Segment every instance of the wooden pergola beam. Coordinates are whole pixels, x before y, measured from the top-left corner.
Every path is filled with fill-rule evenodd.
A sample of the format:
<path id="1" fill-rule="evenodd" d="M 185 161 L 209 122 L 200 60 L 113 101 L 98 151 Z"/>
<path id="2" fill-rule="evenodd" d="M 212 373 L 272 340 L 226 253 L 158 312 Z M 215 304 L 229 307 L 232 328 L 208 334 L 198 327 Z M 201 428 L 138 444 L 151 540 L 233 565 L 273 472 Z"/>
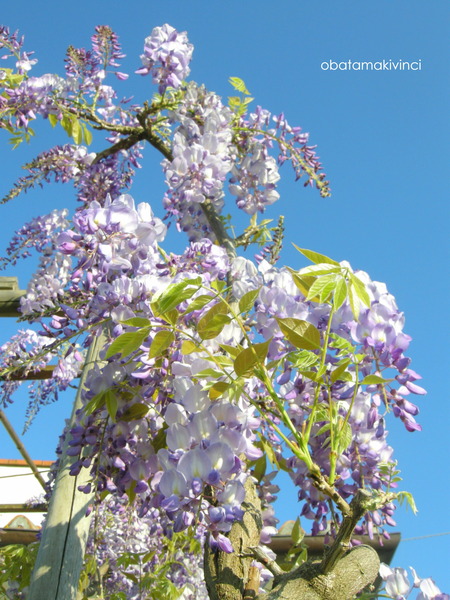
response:
<path id="1" fill-rule="evenodd" d="M 21 315 L 19 309 L 20 307 L 20 299 L 26 294 L 26 290 L 20 290 L 17 277 L 6 277 L 2 276 L 0 279 L 0 317 L 11 317 L 16 318 Z"/>
<path id="2" fill-rule="evenodd" d="M 0 375 L 0 381 L 15 381 L 38 380 L 51 379 L 53 375 L 56 365 L 47 365 L 36 371 L 30 371 L 26 372 L 22 369 L 15 370 L 15 371 L 7 375 Z"/>
<path id="3" fill-rule="evenodd" d="M 19 513 L 46 512 L 48 507 L 47 503 L 41 503 L 32 505 L 20 503 L 16 504 L 0 504 L 0 513 Z"/>
<path id="4" fill-rule="evenodd" d="M 0 409 L 0 420 L 3 424 L 8 433 L 22 456 L 30 468 L 32 472 L 45 491 L 46 489 L 46 483 L 42 476 L 28 452 L 3 411 Z"/>

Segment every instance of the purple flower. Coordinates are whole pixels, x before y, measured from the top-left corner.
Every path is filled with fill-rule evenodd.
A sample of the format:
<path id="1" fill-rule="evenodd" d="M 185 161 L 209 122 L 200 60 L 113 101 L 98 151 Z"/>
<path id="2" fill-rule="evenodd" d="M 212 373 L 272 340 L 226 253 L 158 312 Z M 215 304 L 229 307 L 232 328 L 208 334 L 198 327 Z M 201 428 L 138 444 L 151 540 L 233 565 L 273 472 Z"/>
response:
<path id="1" fill-rule="evenodd" d="M 406 570 L 402 568 L 391 568 L 387 565 L 381 562 L 379 573 L 382 578 L 385 582 L 386 593 L 396 600 L 405 600 L 410 592 L 410 584 L 408 579 L 408 575 Z"/>
<path id="2" fill-rule="evenodd" d="M 163 94 L 168 87 L 179 88 L 182 82 L 189 74 L 190 70 L 189 65 L 193 51 L 193 46 L 188 41 L 186 32 L 177 32 L 174 28 L 167 24 L 160 27 L 155 27 L 150 36 L 145 39 L 144 53 L 141 57 L 143 66 L 135 72 L 142 75 L 152 74 L 153 82 L 158 85 L 159 93 Z"/>

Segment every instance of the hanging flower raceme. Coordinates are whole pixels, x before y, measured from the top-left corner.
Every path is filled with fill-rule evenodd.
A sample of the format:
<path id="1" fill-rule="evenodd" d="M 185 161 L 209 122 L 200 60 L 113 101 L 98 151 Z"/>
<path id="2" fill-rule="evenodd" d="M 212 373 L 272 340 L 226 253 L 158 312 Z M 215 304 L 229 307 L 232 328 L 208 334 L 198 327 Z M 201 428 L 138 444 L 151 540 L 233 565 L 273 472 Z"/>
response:
<path id="1" fill-rule="evenodd" d="M 189 43 L 186 32 L 177 32 L 174 28 L 167 24 L 154 28 L 150 36 L 145 39 L 144 52 L 141 56 L 143 66 L 135 72 L 139 74 L 144 75 L 151 74 L 154 83 L 158 85 L 159 93 L 163 94 L 168 87 L 179 88 L 183 80 L 189 75 L 190 71 L 189 65 L 193 51 L 193 45 Z"/>
<path id="2" fill-rule="evenodd" d="M 179 229 L 185 231 L 191 241 L 206 237 L 215 238 L 201 205 L 206 202 L 212 205 L 217 214 L 221 213 L 224 203 L 223 185 L 227 175 L 231 170 L 235 152 L 232 144 L 231 111 L 223 105 L 219 97 L 194 83 L 190 83 L 187 87 L 184 101 L 177 110 L 171 111 L 171 121 L 178 124 L 174 132 L 172 150 L 173 160 L 166 159 L 162 164 L 165 173 L 168 190 L 164 198 L 164 205 L 168 214 L 176 219 Z"/>

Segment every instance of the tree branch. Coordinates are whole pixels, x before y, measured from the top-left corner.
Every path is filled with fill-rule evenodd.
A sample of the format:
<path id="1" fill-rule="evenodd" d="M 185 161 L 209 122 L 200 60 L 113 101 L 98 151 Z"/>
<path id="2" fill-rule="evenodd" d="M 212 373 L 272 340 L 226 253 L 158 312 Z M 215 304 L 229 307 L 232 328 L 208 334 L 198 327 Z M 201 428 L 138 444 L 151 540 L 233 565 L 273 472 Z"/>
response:
<path id="1" fill-rule="evenodd" d="M 205 580 L 208 592 L 211 600 L 242 600 L 247 582 L 249 581 L 250 567 L 253 560 L 251 549 L 259 544 L 262 525 L 261 512 L 261 504 L 256 492 L 255 484 L 250 476 L 245 483 L 246 495 L 243 507 L 245 511 L 242 521 L 234 523 L 228 536 L 234 548 L 234 552 L 229 554 L 219 550 L 211 550 L 207 541 L 205 546 L 204 565 Z"/>
<path id="2" fill-rule="evenodd" d="M 359 546 L 352 549 L 341 559 L 337 563 L 332 570 L 325 574 L 321 570 L 321 563 L 312 563 L 308 561 L 292 572 L 275 579 L 273 589 L 267 594 L 259 594 L 255 600 L 351 600 L 359 592 L 373 583 L 378 574 L 380 562 L 376 551 L 368 546 Z"/>

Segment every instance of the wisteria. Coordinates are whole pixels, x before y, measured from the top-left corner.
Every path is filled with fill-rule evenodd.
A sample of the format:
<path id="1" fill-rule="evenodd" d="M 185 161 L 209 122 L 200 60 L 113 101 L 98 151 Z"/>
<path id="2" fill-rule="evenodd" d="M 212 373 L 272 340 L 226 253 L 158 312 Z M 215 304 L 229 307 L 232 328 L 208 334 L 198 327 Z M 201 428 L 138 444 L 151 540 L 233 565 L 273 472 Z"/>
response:
<path id="1" fill-rule="evenodd" d="M 190 70 L 189 65 L 193 51 L 193 46 L 189 43 L 185 32 L 177 32 L 174 28 L 167 24 L 160 27 L 155 27 L 149 37 L 145 39 L 144 54 L 140 57 L 144 66 L 135 72 L 144 75 L 151 74 L 153 79 L 153 83 L 158 84 L 158 90 L 162 95 L 168 87 L 179 88 L 182 82 L 189 74 Z"/>
<path id="2" fill-rule="evenodd" d="M 150 75 L 157 88 L 153 99 L 140 107 L 121 100 L 115 88 L 104 83 L 111 72 L 122 83 L 128 75 L 117 70 L 124 55 L 114 32 L 107 26 L 97 26 L 89 49 L 68 47 L 64 75 L 27 75 L 36 60 L 22 50 L 22 40 L 4 28 L 0 30 L 1 46 L 15 65 L 2 71 L 1 124 L 17 144 L 32 135 L 31 121 L 42 118 L 63 128 L 72 142 L 46 150 L 25 166 L 27 171 L 3 201 L 10 201 L 31 188 L 53 182 L 73 183 L 78 203 L 75 211 L 55 210 L 22 226 L 7 249 L 4 264 L 12 264 L 36 251 L 40 260 L 21 301 L 22 317 L 40 329 L 24 331 L 0 348 L 3 406 L 11 402 L 21 376 L 53 366 L 50 378 L 35 384 L 30 393 L 29 421 L 40 407 L 54 400 L 84 372 L 77 407 L 59 451 L 74 478 L 87 470 L 90 478 L 77 489 L 92 500 L 88 513 L 95 513 L 95 529 L 87 554 L 104 574 L 85 578 L 85 592 L 119 594 L 113 598 L 142 598 L 143 588 L 175 598 L 232 598 L 223 592 L 210 592 L 223 575 L 219 566 L 237 554 L 246 575 L 255 567 L 263 583 L 272 575 L 269 544 L 277 523 L 272 504 L 279 487 L 273 481 L 278 470 L 286 469 L 297 489 L 299 517 L 331 545 L 320 566 L 322 575 L 334 569 L 334 553 L 355 545 L 354 534 L 368 533 L 371 538 L 388 538 L 398 500 L 415 505 L 411 495 L 398 489 L 399 472 L 388 434 L 388 422 L 397 417 L 410 433 L 421 431 L 414 397 L 425 394 L 406 354 L 411 338 L 404 331 L 404 317 L 386 286 L 347 264 L 306 249 L 298 249 L 311 264 L 298 270 L 275 266 L 282 243 L 282 217 L 274 230 L 255 218 L 281 198 L 277 188 L 283 163 L 291 163 L 296 180 L 304 176 L 326 198 L 330 187 L 308 134 L 260 106 L 250 111 L 251 99 L 243 81 L 233 76 L 229 82 L 243 96 L 230 98 L 228 105 L 216 94 L 188 79 L 193 49 L 186 35 L 165 24 L 146 37 L 139 75 Z M 166 215 L 158 218 L 155 207 L 134 197 L 130 188 L 147 143 L 160 152 L 167 191 L 161 201 Z M 164 250 L 168 219 L 187 237 L 185 249 L 178 254 Z M 406 598 L 403 571 L 381 570 L 388 592 Z M 226 212 L 229 201 L 251 219 L 241 234 L 231 227 Z M 422 600 L 447 598 L 428 580 L 416 580 Z M 92 131 L 104 133 L 100 151 L 91 151 Z M 237 250 L 264 246 L 252 261 Z M 239 587 L 233 599 L 244 597 L 244 575 L 238 575 Z M 106 342 L 94 359 L 89 354 L 101 337 Z M 378 566 L 375 570 L 351 595 L 374 581 Z M 205 572 L 199 565 L 200 547 L 205 556 Z M 167 564 L 159 553 L 164 538 Z M 193 583 L 204 577 L 206 589 Z M 246 533 L 235 539 L 243 522 Z"/>
<path id="3" fill-rule="evenodd" d="M 449 600 L 450 596 L 446 593 L 442 593 L 431 578 L 421 579 L 412 567 L 411 572 L 413 579 L 413 584 L 410 583 L 406 569 L 400 568 L 391 568 L 387 565 L 382 563 L 380 569 L 380 575 L 383 580 L 386 594 L 391 598 L 398 600 L 406 600 L 413 590 L 420 590 L 415 600 Z"/>

